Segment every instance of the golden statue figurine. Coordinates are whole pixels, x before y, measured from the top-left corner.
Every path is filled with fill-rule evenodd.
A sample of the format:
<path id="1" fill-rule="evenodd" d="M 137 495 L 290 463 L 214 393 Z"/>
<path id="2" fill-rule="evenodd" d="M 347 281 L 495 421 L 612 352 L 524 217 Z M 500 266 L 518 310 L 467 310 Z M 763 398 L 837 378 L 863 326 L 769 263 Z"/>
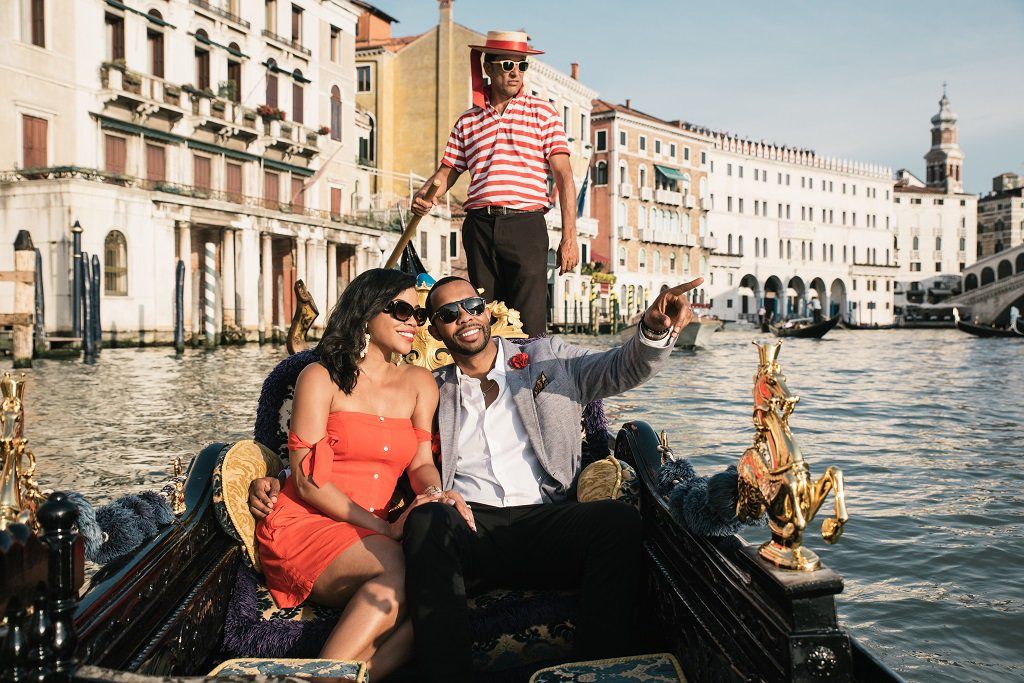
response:
<path id="1" fill-rule="evenodd" d="M 6 371 L 0 381 L 0 395 L 2 399 L 0 406 L 0 455 L 2 462 L 0 469 L 0 530 L 14 523 L 26 524 L 36 529 L 35 509 L 46 499 L 34 481 L 36 461 L 24 436 L 24 398 L 26 378 L 23 373 L 16 377 Z"/>
<path id="2" fill-rule="evenodd" d="M 296 301 L 296 306 L 287 336 L 287 349 L 290 355 L 297 353 L 306 349 L 306 335 L 319 313 L 312 296 L 301 279 L 295 281 L 294 290 Z"/>
<path id="3" fill-rule="evenodd" d="M 761 557 L 784 569 L 814 571 L 820 564 L 817 554 L 802 545 L 805 528 L 818 512 L 830 491 L 834 492 L 835 516 L 825 519 L 822 524 L 822 536 L 827 543 L 835 543 L 841 535 L 848 517 L 845 502 L 845 492 L 842 471 L 830 466 L 819 480 L 813 482 L 808 466 L 790 430 L 788 420 L 800 399 L 789 392 L 777 361 L 782 342 L 758 344 L 759 364 L 753 387 L 755 439 L 753 446 L 745 451 L 738 465 L 738 492 L 737 515 L 741 521 L 756 519 L 767 510 L 772 539 L 761 546 L 759 553 Z"/>

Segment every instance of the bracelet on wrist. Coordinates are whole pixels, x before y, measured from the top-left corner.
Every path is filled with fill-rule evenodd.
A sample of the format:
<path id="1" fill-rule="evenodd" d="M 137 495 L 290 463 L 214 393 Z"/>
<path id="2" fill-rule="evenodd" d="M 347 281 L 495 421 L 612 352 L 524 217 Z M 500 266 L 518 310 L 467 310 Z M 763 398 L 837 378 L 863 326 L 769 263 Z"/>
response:
<path id="1" fill-rule="evenodd" d="M 638 329 L 643 336 L 650 341 L 659 341 L 664 339 L 668 334 L 670 330 L 666 329 L 660 332 L 656 332 L 652 330 L 644 323 L 643 318 L 641 318 L 638 324 Z"/>
<path id="2" fill-rule="evenodd" d="M 436 496 L 440 496 L 443 492 L 441 488 L 435 485 L 430 485 L 423 490 L 422 493 L 427 495 Z"/>

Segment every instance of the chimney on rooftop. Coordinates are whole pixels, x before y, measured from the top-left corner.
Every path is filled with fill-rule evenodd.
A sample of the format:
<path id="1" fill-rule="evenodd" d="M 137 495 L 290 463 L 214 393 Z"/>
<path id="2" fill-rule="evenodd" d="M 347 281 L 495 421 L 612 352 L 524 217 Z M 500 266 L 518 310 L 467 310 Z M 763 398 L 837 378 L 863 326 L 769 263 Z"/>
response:
<path id="1" fill-rule="evenodd" d="M 631 100 L 630 98 L 626 98 L 625 101 L 625 106 L 627 109 L 631 109 Z"/>
<path id="2" fill-rule="evenodd" d="M 579 64 L 575 62 L 570 64 L 571 70 L 571 77 L 574 81 L 579 79 Z"/>

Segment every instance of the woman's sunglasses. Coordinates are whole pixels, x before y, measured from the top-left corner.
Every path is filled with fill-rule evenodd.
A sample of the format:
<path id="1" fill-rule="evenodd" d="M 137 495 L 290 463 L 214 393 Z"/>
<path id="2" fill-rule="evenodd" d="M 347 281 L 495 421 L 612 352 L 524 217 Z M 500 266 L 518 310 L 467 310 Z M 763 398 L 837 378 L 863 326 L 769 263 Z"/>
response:
<path id="1" fill-rule="evenodd" d="M 460 306 L 469 314 L 473 316 L 479 316 L 484 312 L 486 305 L 484 299 L 480 297 L 471 297 L 465 299 L 449 303 L 438 307 L 431 317 L 433 319 L 439 319 L 446 324 L 450 324 L 458 320 Z"/>
<path id="2" fill-rule="evenodd" d="M 525 73 L 529 67 L 529 62 L 525 60 L 520 61 L 508 60 L 497 60 L 489 62 L 491 63 L 499 64 L 504 72 L 510 72 L 517 67 L 520 73 Z"/>
<path id="3" fill-rule="evenodd" d="M 392 317 L 401 322 L 407 322 L 411 317 L 415 320 L 417 326 L 422 326 L 427 320 L 427 313 L 424 308 L 417 306 L 415 307 L 403 300 L 393 300 L 384 307 L 383 313 L 390 314 Z"/>

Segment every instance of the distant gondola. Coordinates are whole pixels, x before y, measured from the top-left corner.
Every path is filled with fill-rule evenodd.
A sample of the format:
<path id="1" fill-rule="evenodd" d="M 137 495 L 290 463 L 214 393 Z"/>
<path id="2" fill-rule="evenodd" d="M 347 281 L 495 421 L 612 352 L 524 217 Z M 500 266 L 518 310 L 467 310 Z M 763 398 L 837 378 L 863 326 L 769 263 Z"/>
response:
<path id="1" fill-rule="evenodd" d="M 982 337 L 1012 337 L 1024 339 L 1024 328 L 1020 320 L 1014 319 L 1008 328 L 1002 329 L 987 325 L 978 325 L 966 322 L 961 319 L 958 311 L 954 308 L 954 323 L 957 329 L 975 336 Z"/>
<path id="2" fill-rule="evenodd" d="M 819 323 L 815 323 L 807 319 L 788 321 L 795 324 L 788 327 L 784 324 L 770 326 L 772 331 L 777 337 L 815 338 L 821 338 L 838 324 L 841 316 L 837 316 Z"/>

